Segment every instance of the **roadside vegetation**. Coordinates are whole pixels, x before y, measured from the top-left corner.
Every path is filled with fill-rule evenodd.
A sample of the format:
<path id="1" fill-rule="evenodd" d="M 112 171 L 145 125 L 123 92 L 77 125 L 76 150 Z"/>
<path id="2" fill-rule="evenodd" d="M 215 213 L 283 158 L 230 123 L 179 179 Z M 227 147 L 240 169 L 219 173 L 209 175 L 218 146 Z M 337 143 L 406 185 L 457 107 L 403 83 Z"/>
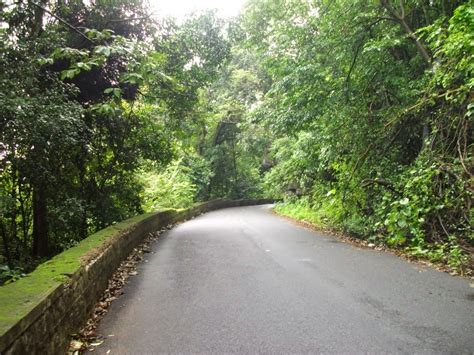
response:
<path id="1" fill-rule="evenodd" d="M 472 267 L 473 243 L 473 133 L 474 7 L 472 1 L 343 1 L 323 2 L 319 8 L 308 3 L 263 1 L 249 8 L 246 16 L 250 31 L 249 40 L 262 56 L 264 65 L 272 76 L 272 85 L 260 107 L 254 115 L 266 122 L 275 134 L 271 147 L 273 167 L 264 179 L 267 186 L 282 197 L 285 189 L 293 192 L 277 210 L 301 219 L 333 226 L 374 243 L 402 249 L 412 255 L 445 263 L 454 268 Z M 259 40 L 263 31 L 268 41 Z"/>
<path id="2" fill-rule="evenodd" d="M 250 0 L 238 19 L 222 20 L 211 11 L 192 15 L 179 24 L 172 19 L 155 19 L 142 0 L 95 1 L 38 1 L 0 2 L 0 282 L 10 282 L 35 268 L 40 262 L 72 246 L 98 230 L 138 214 L 164 208 L 183 208 L 208 199 L 270 197 L 284 200 L 275 208 L 282 214 L 339 229 L 372 243 L 386 245 L 466 272 L 473 264 L 473 137 L 474 5 L 473 1 L 419 0 L 348 1 Z"/>

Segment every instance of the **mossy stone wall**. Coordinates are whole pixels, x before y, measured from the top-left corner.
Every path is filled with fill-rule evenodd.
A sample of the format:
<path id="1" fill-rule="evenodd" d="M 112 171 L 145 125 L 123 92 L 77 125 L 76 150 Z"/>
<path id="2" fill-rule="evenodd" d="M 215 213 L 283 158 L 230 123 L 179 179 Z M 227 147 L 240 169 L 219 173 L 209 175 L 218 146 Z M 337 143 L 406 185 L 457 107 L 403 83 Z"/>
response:
<path id="1" fill-rule="evenodd" d="M 169 224 L 188 219 L 205 212 L 220 208 L 271 203 L 271 200 L 213 200 L 182 211 L 171 210 L 141 215 L 109 227 L 85 239 L 78 245 L 67 250 L 41 265 L 32 273 L 14 283 L 0 287 L 0 354 L 64 354 L 68 347 L 70 336 L 82 326 L 92 312 L 93 308 L 108 285 L 109 278 L 131 251 L 150 233 L 156 231 Z"/>

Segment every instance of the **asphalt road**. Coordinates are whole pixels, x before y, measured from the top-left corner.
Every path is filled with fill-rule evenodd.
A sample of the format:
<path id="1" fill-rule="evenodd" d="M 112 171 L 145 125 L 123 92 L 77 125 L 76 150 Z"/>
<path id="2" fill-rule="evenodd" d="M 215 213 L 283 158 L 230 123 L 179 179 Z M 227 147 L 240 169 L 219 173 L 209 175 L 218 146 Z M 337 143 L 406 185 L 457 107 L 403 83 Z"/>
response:
<path id="1" fill-rule="evenodd" d="M 159 239 L 153 246 L 153 251 L 126 287 L 124 295 L 114 302 L 99 328 L 99 333 L 108 337 L 94 352 L 102 354 L 192 353 L 474 353 L 474 290 L 467 280 L 412 263 L 387 253 L 358 248 L 324 235 L 307 230 L 273 214 L 267 206 L 232 208 L 211 212 L 177 226 Z"/>

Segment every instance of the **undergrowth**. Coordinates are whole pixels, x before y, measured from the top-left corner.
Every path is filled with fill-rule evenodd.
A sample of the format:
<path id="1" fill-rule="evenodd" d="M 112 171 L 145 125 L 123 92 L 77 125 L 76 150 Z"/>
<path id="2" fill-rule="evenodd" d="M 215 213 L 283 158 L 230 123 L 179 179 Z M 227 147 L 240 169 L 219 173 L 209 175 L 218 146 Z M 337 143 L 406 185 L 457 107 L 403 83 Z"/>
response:
<path id="1" fill-rule="evenodd" d="M 419 239 L 413 243 L 393 243 L 394 237 L 390 233 L 384 234 L 375 234 L 378 224 L 374 225 L 372 229 L 372 233 L 367 232 L 370 230 L 367 226 L 362 225 L 362 222 L 356 218 L 350 218 L 346 221 L 341 221 L 337 219 L 338 212 L 332 205 L 311 205 L 306 198 L 297 199 L 293 197 L 284 202 L 275 204 L 274 211 L 281 215 L 287 216 L 296 220 L 307 222 L 319 228 L 337 230 L 357 239 L 366 241 L 375 245 L 386 247 L 401 252 L 406 255 L 416 259 L 427 260 L 435 264 L 446 267 L 450 271 L 465 275 L 472 273 L 472 265 L 470 265 L 470 258 L 467 252 L 461 248 L 455 237 L 450 237 L 447 241 L 441 242 L 427 242 L 425 236 L 421 235 Z M 366 231 L 366 234 L 361 234 L 362 229 Z"/>

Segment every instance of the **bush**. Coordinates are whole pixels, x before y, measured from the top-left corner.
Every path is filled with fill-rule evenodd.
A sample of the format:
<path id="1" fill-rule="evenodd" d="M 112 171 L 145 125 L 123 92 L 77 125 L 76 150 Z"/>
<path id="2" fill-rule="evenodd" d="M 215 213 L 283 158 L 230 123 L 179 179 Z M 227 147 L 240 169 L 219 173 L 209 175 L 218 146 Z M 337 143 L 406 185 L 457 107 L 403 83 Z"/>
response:
<path id="1" fill-rule="evenodd" d="M 190 169 L 182 165 L 182 160 L 177 160 L 172 163 L 165 169 L 161 172 L 150 168 L 147 170 L 142 170 L 139 176 L 144 186 L 144 190 L 142 196 L 142 207 L 147 212 L 170 208 L 185 208 L 190 206 L 194 203 L 194 199 L 197 189 L 190 176 Z"/>

